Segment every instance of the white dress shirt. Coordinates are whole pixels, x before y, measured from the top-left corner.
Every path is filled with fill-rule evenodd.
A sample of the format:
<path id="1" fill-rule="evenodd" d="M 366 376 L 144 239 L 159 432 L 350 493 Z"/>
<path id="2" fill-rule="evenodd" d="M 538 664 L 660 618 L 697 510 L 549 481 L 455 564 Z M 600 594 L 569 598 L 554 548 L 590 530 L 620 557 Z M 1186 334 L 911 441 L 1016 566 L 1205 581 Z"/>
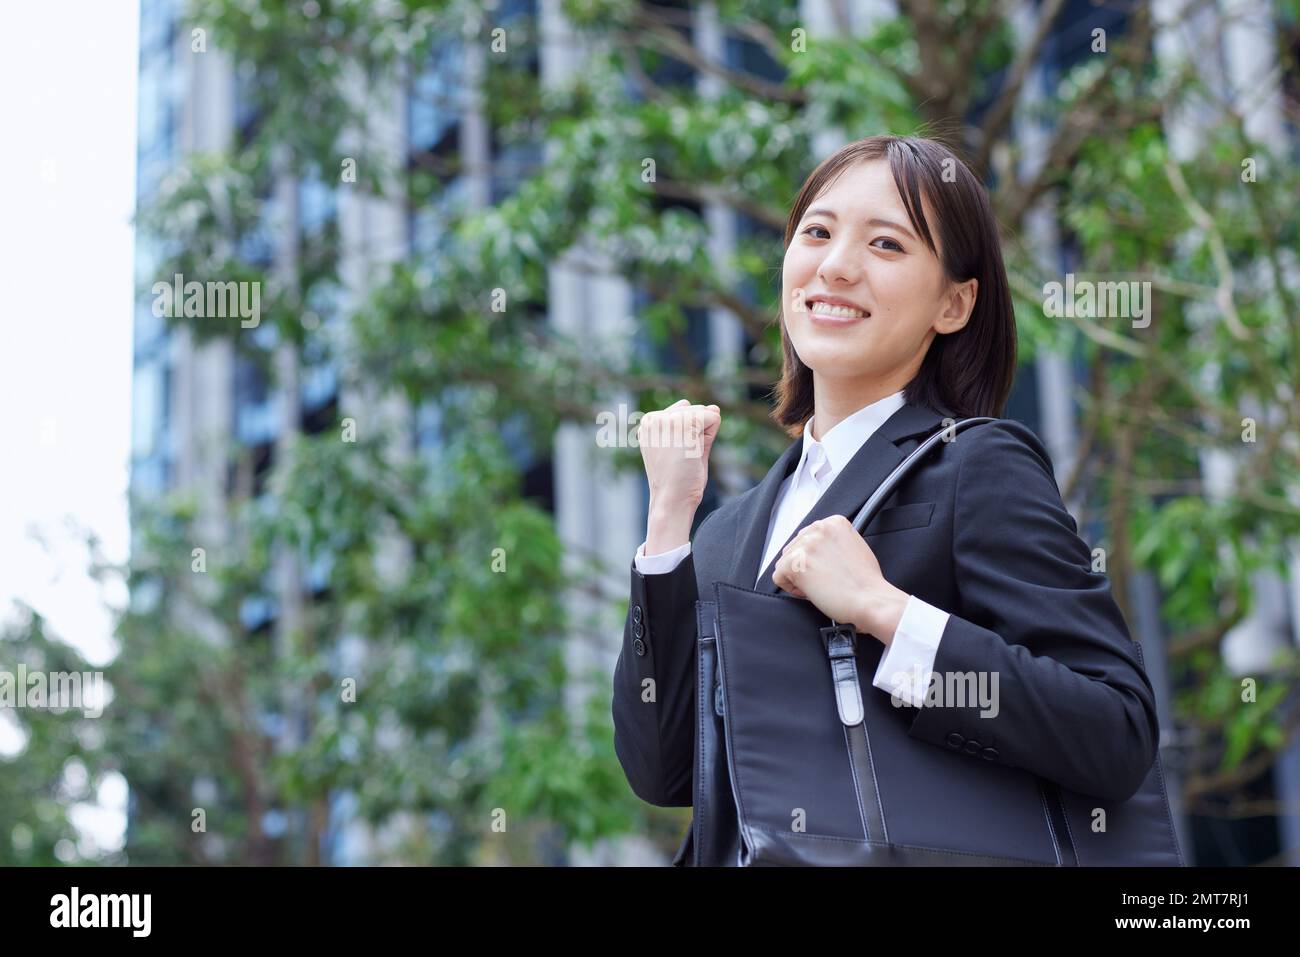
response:
<path id="1" fill-rule="evenodd" d="M 838 423 L 819 440 L 813 439 L 813 417 L 804 425 L 802 454 L 794 471 L 782 482 L 769 523 L 764 556 L 760 565 L 758 586 L 762 573 L 823 494 L 871 435 L 905 403 L 902 390 L 864 407 Z M 909 598 L 895 634 L 881 658 L 872 685 L 897 696 L 912 707 L 921 707 L 939 645 L 949 614 L 913 596 Z M 690 542 L 658 555 L 646 555 L 644 540 L 633 557 L 636 570 L 643 575 L 669 573 L 690 553 Z"/>

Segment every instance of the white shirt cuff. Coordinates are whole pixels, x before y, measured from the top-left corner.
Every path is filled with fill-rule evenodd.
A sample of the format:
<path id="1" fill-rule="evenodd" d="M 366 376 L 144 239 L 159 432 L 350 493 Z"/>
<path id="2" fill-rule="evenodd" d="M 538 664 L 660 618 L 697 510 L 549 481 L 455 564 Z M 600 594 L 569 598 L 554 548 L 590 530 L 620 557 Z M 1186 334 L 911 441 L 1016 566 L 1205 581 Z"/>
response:
<path id="1" fill-rule="evenodd" d="M 648 556 L 645 553 L 646 542 L 641 543 L 634 557 L 634 564 L 637 571 L 643 575 L 654 574 L 661 574 L 671 572 L 690 552 L 691 544 L 689 541 L 670 551 Z"/>
<path id="2" fill-rule="evenodd" d="M 892 641 L 886 648 L 873 679 L 873 686 L 896 697 L 898 703 L 919 708 L 925 699 L 938 647 L 949 617 L 948 613 L 914 596 L 910 596 Z"/>

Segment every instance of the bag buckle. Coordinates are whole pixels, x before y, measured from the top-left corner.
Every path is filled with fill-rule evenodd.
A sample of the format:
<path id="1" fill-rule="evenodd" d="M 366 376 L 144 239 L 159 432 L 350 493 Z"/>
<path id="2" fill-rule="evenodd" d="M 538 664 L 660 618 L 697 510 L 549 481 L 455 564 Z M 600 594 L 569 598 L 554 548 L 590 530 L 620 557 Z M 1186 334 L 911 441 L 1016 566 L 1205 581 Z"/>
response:
<path id="1" fill-rule="evenodd" d="M 821 635 L 824 647 L 831 658 L 843 657 L 856 655 L 856 642 L 857 632 L 853 625 L 836 623 L 832 620 L 832 624 L 821 628 Z"/>
<path id="2" fill-rule="evenodd" d="M 820 633 L 829 659 L 839 718 L 846 727 L 851 727 L 863 721 L 866 715 L 858 675 L 856 656 L 856 644 L 857 632 L 853 625 L 836 623 L 832 620 L 832 624 L 821 628 Z"/>

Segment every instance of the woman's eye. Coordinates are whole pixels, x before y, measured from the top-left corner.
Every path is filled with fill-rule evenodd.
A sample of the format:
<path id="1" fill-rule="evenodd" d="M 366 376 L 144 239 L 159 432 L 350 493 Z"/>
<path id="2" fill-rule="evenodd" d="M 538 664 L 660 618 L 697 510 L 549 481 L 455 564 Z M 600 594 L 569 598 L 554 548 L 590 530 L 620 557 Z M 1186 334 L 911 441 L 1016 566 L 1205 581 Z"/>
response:
<path id="1" fill-rule="evenodd" d="M 899 243 L 891 238 L 885 237 L 881 237 L 873 242 L 880 243 L 889 243 L 888 247 L 880 247 L 892 252 L 903 252 L 905 251 Z M 829 232 L 826 228 L 819 225 L 813 225 L 806 228 L 802 231 L 804 235 L 809 235 L 816 231 L 820 231 L 826 233 L 826 237 L 813 236 L 817 239 L 829 238 Z"/>

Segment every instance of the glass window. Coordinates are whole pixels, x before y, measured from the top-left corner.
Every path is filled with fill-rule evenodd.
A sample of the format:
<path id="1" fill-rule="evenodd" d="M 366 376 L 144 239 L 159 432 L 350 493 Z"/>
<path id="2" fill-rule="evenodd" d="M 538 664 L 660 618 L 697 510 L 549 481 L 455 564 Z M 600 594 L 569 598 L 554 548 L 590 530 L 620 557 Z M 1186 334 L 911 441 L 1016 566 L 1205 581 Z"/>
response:
<path id="1" fill-rule="evenodd" d="M 236 69 L 234 83 L 234 105 L 235 123 L 241 145 L 249 143 L 263 116 L 262 107 L 258 97 L 258 77 L 254 67 L 248 63 L 242 63 Z"/>
<path id="2" fill-rule="evenodd" d="M 1106 30 L 1108 47 L 1128 26 L 1128 7 L 1118 4 L 1108 5 L 1105 0 L 1067 0 L 1044 46 L 1044 60 L 1051 83 L 1081 60 L 1092 56 L 1093 30 L 1100 28 Z"/>
<path id="3" fill-rule="evenodd" d="M 338 394 L 339 381 L 336 368 L 333 363 L 305 366 L 301 373 L 300 400 L 304 412 L 311 412 L 329 404 Z"/>
<path id="4" fill-rule="evenodd" d="M 728 35 L 725 42 L 725 57 L 727 65 L 751 75 L 775 82 L 782 82 L 785 77 L 785 68 L 774 59 L 762 45 L 747 38 Z"/>
<path id="5" fill-rule="evenodd" d="M 241 355 L 236 359 L 233 398 L 235 408 L 236 434 L 239 440 L 248 445 L 257 445 L 271 442 L 277 434 L 277 404 L 272 399 L 269 380 L 260 363 Z"/>
<path id="6" fill-rule="evenodd" d="M 461 45 L 458 41 L 448 41 L 433 49 L 427 68 L 414 80 L 409 98 L 409 144 L 412 152 L 426 151 L 438 144 L 459 121 L 464 98 L 464 85 L 461 79 L 463 68 Z"/>
<path id="7" fill-rule="evenodd" d="M 146 500 L 155 499 L 163 494 L 167 489 L 169 478 L 167 460 L 159 455 L 148 458 L 133 460 L 130 475 L 130 487 L 132 494 Z"/>
<path id="8" fill-rule="evenodd" d="M 429 262 L 438 256 L 443 250 L 448 237 L 448 225 L 453 218 L 464 211 L 468 198 L 466 177 L 455 177 L 425 206 L 412 212 L 410 221 L 412 257 L 418 262 Z"/>
<path id="9" fill-rule="evenodd" d="M 151 297 L 137 303 L 135 311 L 135 321 L 133 333 L 134 354 L 138 357 L 144 356 L 160 348 L 165 339 L 166 319 L 155 315 Z"/>
<path id="10" fill-rule="evenodd" d="M 272 598 L 265 596 L 248 597 L 242 601 L 239 608 L 239 616 L 242 626 L 247 630 L 251 632 L 267 627 L 272 624 L 278 612 L 277 602 Z"/>
<path id="11" fill-rule="evenodd" d="M 542 146 L 540 142 L 533 141 L 525 143 L 516 143 L 500 151 L 493 163 L 490 202 L 495 205 L 507 199 L 532 172 L 540 166 L 544 159 Z"/>
<path id="12" fill-rule="evenodd" d="M 311 593 L 320 593 L 329 587 L 331 574 L 334 563 L 334 555 L 327 551 L 322 551 L 319 555 L 313 556 L 302 555 L 303 582 Z"/>
<path id="13" fill-rule="evenodd" d="M 537 0 L 500 0 L 494 18 L 494 22 L 508 23 L 518 17 L 523 16 L 535 17 L 537 10 Z"/>
<path id="14" fill-rule="evenodd" d="M 132 420 L 132 456 L 138 458 L 145 458 L 159 452 L 162 446 L 162 435 L 166 425 L 167 401 L 166 391 L 167 379 L 165 365 L 159 358 L 136 365 L 134 370 Z"/>
<path id="15" fill-rule="evenodd" d="M 138 105 L 138 137 L 141 151 L 148 151 L 165 138 L 171 114 L 171 85 L 168 78 L 172 68 L 170 57 L 152 55 L 142 58 L 139 80 Z"/>
<path id="16" fill-rule="evenodd" d="M 420 403 L 414 412 L 415 448 L 432 452 L 436 451 L 442 443 L 442 411 L 437 401 L 427 400 Z M 431 456 L 432 461 L 437 456 Z"/>
<path id="17" fill-rule="evenodd" d="M 703 307 L 680 307 L 685 319 L 685 326 L 677 335 L 684 341 L 685 349 L 701 368 L 706 368 L 712 353 L 708 312 Z M 654 364 L 656 368 L 666 372 L 684 371 L 685 361 L 669 337 L 660 342 L 653 339 L 644 321 L 638 321 L 635 347 L 638 354 Z M 633 314 L 640 317 L 643 311 L 654 302 L 654 298 L 642 287 L 634 287 L 632 296 Z"/>
<path id="18" fill-rule="evenodd" d="M 177 0 L 141 0 L 140 11 L 140 49 L 142 53 L 168 47 L 172 42 L 179 15 Z"/>
<path id="19" fill-rule="evenodd" d="M 303 236 L 312 236 L 320 233 L 324 226 L 337 215 L 337 196 L 335 190 L 318 179 L 312 178 L 305 178 L 298 183 L 298 211 L 299 227 Z"/>
<path id="20" fill-rule="evenodd" d="M 243 237 L 240 243 L 239 254 L 247 262 L 255 265 L 268 266 L 273 262 L 276 236 L 273 225 L 279 221 L 280 205 L 271 193 L 262 197 L 262 212 L 257 226 Z"/>
<path id="21" fill-rule="evenodd" d="M 177 103 L 180 95 L 179 84 L 182 78 L 174 63 L 170 48 L 158 53 L 142 55 L 138 95 L 138 139 L 137 188 L 139 201 L 143 202 L 152 196 L 173 162 L 175 147 Z"/>

